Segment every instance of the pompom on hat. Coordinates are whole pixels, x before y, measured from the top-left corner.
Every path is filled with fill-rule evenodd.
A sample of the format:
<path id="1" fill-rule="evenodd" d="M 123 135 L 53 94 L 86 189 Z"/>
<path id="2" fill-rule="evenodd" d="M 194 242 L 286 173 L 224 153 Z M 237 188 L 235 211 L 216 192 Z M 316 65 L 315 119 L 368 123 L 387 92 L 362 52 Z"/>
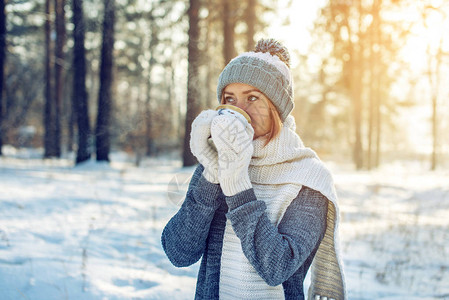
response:
<path id="1" fill-rule="evenodd" d="M 225 87 L 232 83 L 244 83 L 255 87 L 260 90 L 263 94 L 269 98 L 278 110 L 281 120 L 284 121 L 293 109 L 294 105 L 293 96 L 293 84 L 290 69 L 290 57 L 287 49 L 279 42 L 273 39 L 263 39 L 258 41 L 254 51 L 243 53 L 231 60 L 223 70 L 218 79 L 217 92 L 218 101 L 221 102 L 222 94 Z"/>

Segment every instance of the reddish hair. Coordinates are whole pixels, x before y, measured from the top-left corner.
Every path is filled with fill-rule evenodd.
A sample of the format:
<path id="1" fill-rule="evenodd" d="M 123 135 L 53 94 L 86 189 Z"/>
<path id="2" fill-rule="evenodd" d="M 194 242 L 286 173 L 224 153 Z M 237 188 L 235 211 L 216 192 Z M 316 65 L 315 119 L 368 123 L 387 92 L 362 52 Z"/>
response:
<path id="1" fill-rule="evenodd" d="M 271 129 L 266 138 L 267 139 L 265 145 L 269 144 L 268 143 L 279 135 L 282 127 L 282 121 L 279 113 L 277 109 L 272 102 L 268 98 L 268 106 L 270 113 L 271 121 L 272 119 Z"/>

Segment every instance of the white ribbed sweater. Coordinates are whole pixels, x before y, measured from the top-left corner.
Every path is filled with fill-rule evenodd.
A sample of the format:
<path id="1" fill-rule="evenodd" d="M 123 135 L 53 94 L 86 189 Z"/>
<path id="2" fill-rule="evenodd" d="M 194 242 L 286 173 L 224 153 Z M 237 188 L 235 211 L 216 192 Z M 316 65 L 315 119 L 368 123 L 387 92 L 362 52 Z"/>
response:
<path id="1" fill-rule="evenodd" d="M 284 294 L 282 284 L 274 287 L 268 285 L 257 273 L 244 254 L 239 239 L 236 235 L 229 220 L 228 219 L 225 230 L 220 275 L 220 299 L 284 299 Z M 293 184 L 279 185 L 267 185 L 253 184 L 253 188 L 257 199 L 265 202 L 267 207 L 267 215 L 272 224 L 276 225 L 280 222 L 285 211 L 292 200 L 297 197 L 299 190 L 302 186 Z"/>
<path id="2" fill-rule="evenodd" d="M 303 184 L 320 192 L 330 200 L 328 218 L 328 225 L 325 237 L 319 248 L 312 267 L 312 283 L 309 292 L 309 298 L 315 295 L 326 295 L 326 288 L 314 283 L 317 278 L 335 281 L 339 281 L 344 290 L 344 285 L 341 262 L 337 252 L 338 242 L 337 236 L 338 226 L 338 212 L 337 199 L 331 175 L 318 158 L 315 152 L 309 148 L 305 148 L 301 140 L 295 131 L 294 119 L 290 116 L 286 120 L 279 136 L 266 145 L 264 139 L 257 139 L 253 142 L 254 152 L 249 169 L 250 179 L 257 199 L 265 201 L 267 208 L 267 215 L 273 225 L 278 225 L 291 202 L 298 194 Z M 274 287 L 268 286 L 257 273 L 243 253 L 240 242 L 228 220 L 225 231 L 223 245 L 220 275 L 220 299 L 284 299 L 283 289 L 282 285 Z M 336 265 L 336 270 L 329 270 L 329 264 Z"/>

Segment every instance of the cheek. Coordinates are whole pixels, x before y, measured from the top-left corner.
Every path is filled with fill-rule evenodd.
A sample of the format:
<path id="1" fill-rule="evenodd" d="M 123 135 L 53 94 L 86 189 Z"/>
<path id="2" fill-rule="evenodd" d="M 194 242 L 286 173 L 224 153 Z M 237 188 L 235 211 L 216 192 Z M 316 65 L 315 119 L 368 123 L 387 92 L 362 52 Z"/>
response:
<path id="1" fill-rule="evenodd" d="M 270 118 L 270 116 L 269 109 L 262 103 L 258 105 L 253 105 L 249 107 L 248 106 L 247 112 L 250 116 L 252 120 L 259 123 L 266 122 L 266 120 Z"/>
<path id="2" fill-rule="evenodd" d="M 248 109 L 247 112 L 250 116 L 252 121 L 252 125 L 256 132 L 264 133 L 271 128 L 271 120 L 269 111 L 264 107 L 251 107 L 251 109 Z"/>

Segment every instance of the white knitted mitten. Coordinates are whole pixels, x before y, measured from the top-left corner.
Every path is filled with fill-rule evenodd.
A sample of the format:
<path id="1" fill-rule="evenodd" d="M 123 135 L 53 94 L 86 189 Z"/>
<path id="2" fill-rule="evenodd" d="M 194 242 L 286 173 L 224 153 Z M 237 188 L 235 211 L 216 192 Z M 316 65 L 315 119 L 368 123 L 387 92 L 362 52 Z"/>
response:
<path id="1" fill-rule="evenodd" d="M 205 179 L 212 183 L 218 184 L 218 158 L 217 151 L 211 147 L 212 146 L 207 142 L 211 134 L 211 123 L 214 118 L 218 116 L 218 112 L 214 110 L 204 110 L 198 115 L 192 123 L 190 146 L 192 153 L 204 167 L 203 175 Z"/>
<path id="2" fill-rule="evenodd" d="M 218 174 L 219 182 L 223 192 L 227 196 L 231 196 L 248 189 L 252 187 L 248 173 L 248 169 L 253 152 L 253 146 L 252 142 L 254 134 L 253 128 L 245 119 L 242 115 L 226 114 L 217 116 L 212 120 L 211 131 L 211 135 L 218 152 L 218 161 L 219 167 Z"/>

